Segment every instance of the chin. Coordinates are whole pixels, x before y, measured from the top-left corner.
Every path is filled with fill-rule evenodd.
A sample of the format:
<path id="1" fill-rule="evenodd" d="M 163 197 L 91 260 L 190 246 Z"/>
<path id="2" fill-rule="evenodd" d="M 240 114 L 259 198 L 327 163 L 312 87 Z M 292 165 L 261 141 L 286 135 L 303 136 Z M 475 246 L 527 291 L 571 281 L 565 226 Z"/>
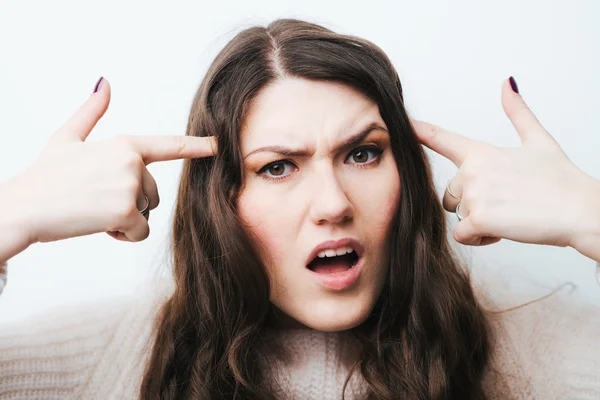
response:
<path id="1" fill-rule="evenodd" d="M 351 329 L 363 323 L 368 317 L 372 308 L 371 302 L 360 304 L 342 304 L 346 302 L 332 301 L 322 301 L 317 303 L 310 302 L 305 305 L 308 309 L 302 310 L 301 315 L 297 315 L 291 314 L 290 316 L 302 324 L 308 327 L 319 331 L 328 332 L 343 331 Z"/>
<path id="2" fill-rule="evenodd" d="M 318 331 L 327 332 L 333 332 L 344 331 L 349 330 L 358 326 L 367 319 L 365 318 L 357 320 L 350 320 L 328 321 L 315 321 L 308 325 L 307 326 Z"/>

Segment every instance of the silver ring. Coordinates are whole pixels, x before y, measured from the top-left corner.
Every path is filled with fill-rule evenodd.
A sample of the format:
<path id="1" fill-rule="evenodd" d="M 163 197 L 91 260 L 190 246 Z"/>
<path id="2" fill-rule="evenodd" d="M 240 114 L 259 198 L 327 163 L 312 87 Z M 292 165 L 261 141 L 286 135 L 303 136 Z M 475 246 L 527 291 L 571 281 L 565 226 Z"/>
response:
<path id="1" fill-rule="evenodd" d="M 459 222 L 463 220 L 465 218 L 459 214 L 459 210 L 461 203 L 459 202 L 456 208 L 456 214 L 459 221 Z"/>
<path id="2" fill-rule="evenodd" d="M 149 213 L 149 201 L 148 197 L 144 194 L 144 196 L 146 203 L 145 207 L 141 210 L 139 210 L 141 214 L 145 216 L 145 215 Z"/>
<path id="3" fill-rule="evenodd" d="M 448 181 L 446 187 L 447 192 L 451 195 L 450 196 L 458 200 L 461 200 L 461 197 L 458 197 L 451 192 L 449 186 L 450 182 L 451 184 L 452 179 L 451 179 L 449 180 Z"/>

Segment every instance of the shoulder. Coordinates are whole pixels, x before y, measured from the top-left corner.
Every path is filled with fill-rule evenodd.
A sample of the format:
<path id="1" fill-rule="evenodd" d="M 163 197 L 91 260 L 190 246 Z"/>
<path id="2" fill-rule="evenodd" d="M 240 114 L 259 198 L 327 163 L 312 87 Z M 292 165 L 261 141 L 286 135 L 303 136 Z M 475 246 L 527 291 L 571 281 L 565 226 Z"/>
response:
<path id="1" fill-rule="evenodd" d="M 568 283 L 549 289 L 530 283 L 510 279 L 510 275 L 487 271 L 474 279 L 474 290 L 491 323 L 494 339 L 492 361 L 488 375 L 488 383 L 493 387 L 503 385 L 511 390 L 512 398 L 580 398 L 588 396 L 600 397 L 600 380 L 596 379 L 600 366 L 600 306 L 586 301 L 577 295 L 576 287 Z"/>
<path id="2" fill-rule="evenodd" d="M 171 284 L 153 279 L 143 283 L 132 294 L 55 308 L 43 314 L 1 326 L 0 331 L 0 396 L 26 397 L 33 391 L 43 397 L 78 398 L 99 398 L 100 394 L 105 398 L 129 398 L 122 395 L 135 389 L 136 379 L 141 373 L 146 355 L 151 345 L 151 334 L 156 314 L 171 292 Z"/>

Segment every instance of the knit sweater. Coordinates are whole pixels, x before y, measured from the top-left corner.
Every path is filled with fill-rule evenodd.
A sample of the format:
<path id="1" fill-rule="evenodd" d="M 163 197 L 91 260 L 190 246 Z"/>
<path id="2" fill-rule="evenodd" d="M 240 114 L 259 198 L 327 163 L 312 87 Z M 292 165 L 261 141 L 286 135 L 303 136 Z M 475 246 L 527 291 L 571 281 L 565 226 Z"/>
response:
<path id="1" fill-rule="evenodd" d="M 35 317 L 0 326 L 0 399 L 138 399 L 143 370 L 152 346 L 152 323 L 160 306 L 173 292 L 172 282 L 150 280 L 129 296 L 62 307 Z M 484 387 L 490 399 L 600 399 L 600 307 L 575 303 L 566 287 L 551 296 L 515 310 L 493 314 L 491 321 L 495 339 L 492 349 L 492 359 L 484 379 Z M 344 354 L 345 333 L 328 333 L 307 329 L 294 329 L 270 332 L 282 340 L 292 357 L 286 364 L 273 365 L 267 374 L 282 389 L 278 397 L 285 399 L 340 399 L 342 386 L 348 371 L 341 360 Z M 475 295 L 486 310 L 501 310 L 523 304 L 544 294 L 516 290 L 506 278 L 495 273 L 473 274 Z M 354 374 L 346 393 L 346 399 L 360 399 L 366 386 L 360 375 Z"/>

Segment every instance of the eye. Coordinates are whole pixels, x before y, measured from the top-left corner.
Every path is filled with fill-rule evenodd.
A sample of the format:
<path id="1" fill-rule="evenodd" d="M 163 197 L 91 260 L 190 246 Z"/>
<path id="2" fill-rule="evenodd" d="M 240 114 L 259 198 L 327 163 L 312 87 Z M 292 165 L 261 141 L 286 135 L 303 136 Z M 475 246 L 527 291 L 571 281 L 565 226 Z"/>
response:
<path id="1" fill-rule="evenodd" d="M 348 156 L 347 160 L 353 160 L 349 163 L 360 164 L 370 164 L 375 159 L 381 155 L 382 150 L 375 146 L 364 146 L 354 149 Z"/>
<path id="2" fill-rule="evenodd" d="M 258 172 L 259 175 L 263 175 L 265 178 L 277 180 L 286 178 L 290 173 L 295 165 L 289 161 L 285 160 L 280 160 L 268 164 L 261 168 Z"/>

